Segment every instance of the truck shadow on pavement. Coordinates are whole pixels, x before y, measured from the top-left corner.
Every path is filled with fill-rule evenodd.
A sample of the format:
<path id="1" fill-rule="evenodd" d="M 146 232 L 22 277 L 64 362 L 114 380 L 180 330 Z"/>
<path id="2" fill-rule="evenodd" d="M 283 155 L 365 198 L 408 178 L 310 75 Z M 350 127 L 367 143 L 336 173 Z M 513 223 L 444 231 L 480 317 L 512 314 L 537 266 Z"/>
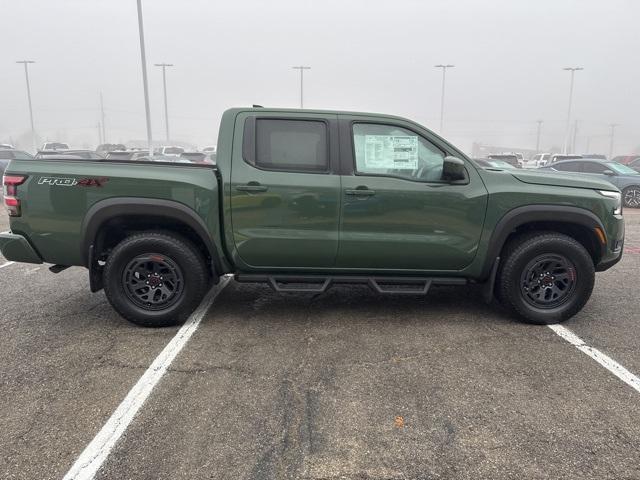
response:
<path id="1" fill-rule="evenodd" d="M 217 306 L 222 303 L 228 308 L 236 307 L 245 310 L 244 320 L 282 319 L 293 323 L 340 322 L 352 323 L 375 322 L 412 325 L 416 322 L 429 323 L 474 323 L 478 322 L 493 323 L 519 323 L 517 318 L 512 317 L 495 301 L 488 305 L 482 299 L 481 286 L 433 286 L 427 295 L 388 295 L 375 293 L 366 286 L 336 286 L 321 294 L 303 293 L 278 293 L 263 285 L 241 284 L 232 282 L 211 309 L 212 318 L 216 317 Z"/>

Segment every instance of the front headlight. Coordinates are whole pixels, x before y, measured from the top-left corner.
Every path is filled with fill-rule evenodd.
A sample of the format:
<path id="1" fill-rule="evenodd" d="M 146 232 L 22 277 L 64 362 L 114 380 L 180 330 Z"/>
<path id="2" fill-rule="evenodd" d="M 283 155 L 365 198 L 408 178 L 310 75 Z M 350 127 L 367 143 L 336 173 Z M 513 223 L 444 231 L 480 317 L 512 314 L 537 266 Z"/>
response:
<path id="1" fill-rule="evenodd" d="M 602 195 L 609 198 L 615 199 L 616 203 L 612 213 L 615 215 L 622 215 L 622 196 L 620 192 L 606 191 L 597 191 Z"/>

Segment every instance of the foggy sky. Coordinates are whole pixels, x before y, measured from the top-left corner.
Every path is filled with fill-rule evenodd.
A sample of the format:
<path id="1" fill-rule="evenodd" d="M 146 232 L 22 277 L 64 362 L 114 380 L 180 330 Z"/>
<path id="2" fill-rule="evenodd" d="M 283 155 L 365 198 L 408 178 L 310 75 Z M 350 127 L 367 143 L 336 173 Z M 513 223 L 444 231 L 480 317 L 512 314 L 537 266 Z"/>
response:
<path id="1" fill-rule="evenodd" d="M 299 76 L 290 66 L 304 64 L 313 68 L 305 73 L 305 107 L 380 112 L 407 116 L 438 132 L 440 109 L 441 71 L 432 67 L 440 62 L 457 65 L 447 75 L 444 136 L 468 152 L 473 141 L 524 148 L 535 147 L 536 120 L 543 119 L 541 148 L 563 145 L 570 75 L 561 68 L 580 65 L 586 70 L 576 73 L 573 118 L 578 120 L 577 152 L 584 152 L 589 135 L 591 152 L 608 153 L 608 124 L 617 123 L 615 154 L 627 153 L 640 146 L 640 0 L 321 0 L 215 0 L 143 0 L 154 141 L 164 139 L 161 71 L 154 63 L 175 63 L 167 72 L 171 137 L 204 147 L 217 139 L 219 119 L 225 108 L 255 104 L 297 108 L 299 100 Z M 30 69 L 36 132 L 44 139 L 68 141 L 75 147 L 95 146 L 98 140 L 99 92 L 104 94 L 107 140 L 112 142 L 146 138 L 135 0 L 0 0 L 2 19 L 0 41 L 0 142 L 25 138 L 29 125 L 24 71 L 15 61 L 29 58 L 37 62 Z"/>

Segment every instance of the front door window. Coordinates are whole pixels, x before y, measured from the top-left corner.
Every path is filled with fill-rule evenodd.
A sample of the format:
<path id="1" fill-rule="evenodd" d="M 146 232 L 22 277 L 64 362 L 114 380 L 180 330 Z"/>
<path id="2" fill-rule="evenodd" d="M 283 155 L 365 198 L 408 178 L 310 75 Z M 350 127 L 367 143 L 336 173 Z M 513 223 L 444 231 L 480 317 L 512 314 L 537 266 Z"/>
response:
<path id="1" fill-rule="evenodd" d="M 376 175 L 396 177 L 415 181 L 430 182 L 441 182 L 445 154 L 436 147 L 412 131 L 400 127 L 389 125 L 362 123 L 353 124 L 353 133 L 356 168 L 356 174 L 365 175 Z"/>

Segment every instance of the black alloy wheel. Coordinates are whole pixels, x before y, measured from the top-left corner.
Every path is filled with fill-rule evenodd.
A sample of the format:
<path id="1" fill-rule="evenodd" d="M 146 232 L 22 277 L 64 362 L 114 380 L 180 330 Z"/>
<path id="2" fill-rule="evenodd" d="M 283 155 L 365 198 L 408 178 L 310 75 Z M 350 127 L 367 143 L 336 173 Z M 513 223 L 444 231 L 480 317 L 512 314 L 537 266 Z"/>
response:
<path id="1" fill-rule="evenodd" d="M 537 257 L 528 263 L 521 276 L 521 292 L 525 300 L 536 308 L 554 308 L 565 302 L 572 293 L 576 283 L 576 269 L 572 262 L 562 255 L 552 254 L 545 254 Z"/>
<path id="2" fill-rule="evenodd" d="M 146 310 L 161 310 L 170 306 L 178 299 L 182 292 L 184 284 L 184 279 L 181 269 L 170 257 L 156 253 L 138 255 L 128 263 L 124 269 L 122 279 L 127 296 L 134 304 Z"/>

